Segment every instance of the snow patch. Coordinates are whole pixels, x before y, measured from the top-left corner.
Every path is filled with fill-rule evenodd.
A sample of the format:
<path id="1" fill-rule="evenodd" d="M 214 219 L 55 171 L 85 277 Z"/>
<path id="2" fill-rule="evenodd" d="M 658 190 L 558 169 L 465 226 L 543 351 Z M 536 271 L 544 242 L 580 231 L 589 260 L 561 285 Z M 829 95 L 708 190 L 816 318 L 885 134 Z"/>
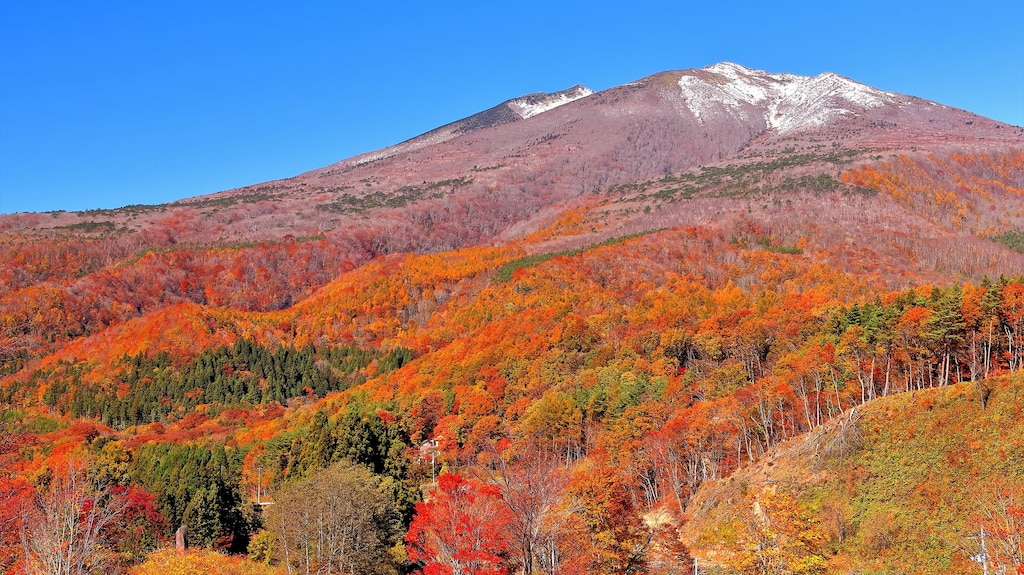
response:
<path id="1" fill-rule="evenodd" d="M 690 110 L 699 121 L 704 122 L 717 116 L 729 116 L 753 123 L 763 122 L 765 129 L 771 128 L 781 133 L 807 126 L 819 126 L 840 115 L 857 113 L 864 110 L 898 102 L 897 95 L 872 88 L 832 73 L 809 77 L 790 74 L 773 74 L 726 62 L 713 65 L 681 77 L 678 82 Z"/>
<path id="2" fill-rule="evenodd" d="M 526 96 L 509 101 L 508 106 L 523 119 L 526 119 L 593 94 L 593 91 L 582 86 L 577 86 L 567 90 L 550 94 L 543 94 Z"/>

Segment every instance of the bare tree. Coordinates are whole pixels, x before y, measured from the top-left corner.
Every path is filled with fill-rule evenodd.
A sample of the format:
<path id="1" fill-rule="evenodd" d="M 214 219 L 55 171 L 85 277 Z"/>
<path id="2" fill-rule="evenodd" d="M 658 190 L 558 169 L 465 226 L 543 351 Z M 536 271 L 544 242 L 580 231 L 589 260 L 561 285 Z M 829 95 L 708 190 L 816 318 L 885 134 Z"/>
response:
<path id="1" fill-rule="evenodd" d="M 1015 569 L 1019 572 L 1024 569 L 1024 485 L 1008 485 L 1001 482 L 991 487 L 991 499 L 982 505 L 981 519 L 975 542 L 979 545 L 979 553 L 975 558 L 986 567 L 990 564 L 997 569 L 996 573 L 1012 573 Z"/>
<path id="2" fill-rule="evenodd" d="M 395 563 L 390 558 L 389 549 L 398 542 L 400 523 L 396 505 L 369 470 L 344 460 L 311 477 L 281 488 L 268 512 L 267 527 L 277 540 L 283 562 L 289 573 L 315 573 L 384 574 L 396 572 Z"/>
<path id="3" fill-rule="evenodd" d="M 523 575 L 530 575 L 537 572 L 555 573 L 572 552 L 566 536 L 575 525 L 569 526 L 574 514 L 578 511 L 577 506 L 566 493 L 570 473 L 561 463 L 559 456 L 531 447 L 518 457 L 504 457 L 492 447 L 493 470 L 482 470 L 483 478 L 498 485 L 505 505 L 512 511 L 512 520 L 508 528 L 514 542 L 514 563 Z"/>
<path id="4" fill-rule="evenodd" d="M 123 516 L 128 504 L 127 499 L 117 490 L 93 484 L 87 479 L 85 467 L 81 463 L 69 462 L 66 473 L 53 478 L 46 490 L 40 490 L 23 511 L 24 517 L 21 530 L 21 538 L 27 572 L 31 575 L 83 575 L 101 570 L 110 557 L 104 536 L 104 529 Z"/>

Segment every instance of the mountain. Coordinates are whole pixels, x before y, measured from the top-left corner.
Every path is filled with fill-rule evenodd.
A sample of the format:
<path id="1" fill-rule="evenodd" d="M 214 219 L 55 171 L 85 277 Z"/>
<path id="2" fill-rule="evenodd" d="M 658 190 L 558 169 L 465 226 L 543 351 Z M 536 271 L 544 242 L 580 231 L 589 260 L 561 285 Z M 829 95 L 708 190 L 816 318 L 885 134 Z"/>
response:
<path id="1" fill-rule="evenodd" d="M 135 206 L 125 210 L 103 210 L 91 219 L 101 225 L 142 231 L 161 226 L 169 212 L 208 220 L 198 229 L 176 231 L 178 241 L 208 240 L 249 241 L 311 235 L 354 226 L 369 212 L 382 219 L 406 220 L 397 208 L 418 207 L 438 218 L 440 200 L 453 196 L 477 209 L 474 218 L 485 229 L 471 238 L 444 237 L 418 246 L 394 246 L 390 251 L 451 248 L 504 232 L 514 235 L 518 225 L 539 225 L 530 219 L 545 208 L 615 186 L 653 179 L 713 162 L 737 162 L 780 154 L 839 149 L 907 152 L 921 145 L 949 150 L 979 146 L 1021 146 L 1023 130 L 917 98 L 881 92 L 829 73 L 813 78 L 753 71 L 730 63 L 701 69 L 662 73 L 594 94 L 581 86 L 553 94 L 523 96 L 397 145 L 290 178 L 159 206 Z M 86 216 L 61 213 L 42 220 L 37 216 L 6 216 L 0 224 L 4 229 L 47 228 L 83 224 Z M 238 218 L 223 212 L 240 212 Z"/>
<path id="2" fill-rule="evenodd" d="M 473 504 L 499 572 L 691 572 L 690 555 L 738 572 L 844 573 L 912 564 L 906 540 L 919 531 L 883 532 L 885 512 L 909 526 L 863 472 L 886 454 L 877 435 L 911 421 L 926 444 L 946 437 L 936 402 L 981 401 L 955 455 L 927 447 L 930 463 L 953 456 L 969 488 L 989 480 L 999 452 L 1015 458 L 1019 445 L 989 430 L 985 401 L 1010 418 L 1024 351 L 1024 129 L 909 96 L 889 93 L 828 73 L 813 77 L 768 73 L 725 63 L 701 69 L 664 72 L 597 93 L 584 88 L 523 96 L 393 146 L 289 178 L 160 205 L 0 216 L 0 510 L 0 534 L 0 570 L 25 559 L 18 533 L 53 509 L 37 505 L 80 473 L 131 492 L 130 536 L 107 537 L 104 557 L 132 564 L 185 524 L 195 545 L 275 558 L 274 508 L 251 505 L 306 484 L 343 458 L 366 467 L 390 499 L 417 566 L 431 566 L 430 534 L 445 533 L 423 496 L 452 510 Z M 850 484 L 818 484 L 820 470 L 790 452 L 786 442 L 814 442 L 875 405 L 902 405 L 892 419 L 864 415 L 865 448 L 830 470 Z M 742 561 L 761 516 L 794 518 L 776 540 L 810 549 L 782 567 Z M 965 491 L 938 489 L 912 500 L 914 518 L 945 508 L 958 526 L 977 520 L 955 502 Z M 833 509 L 814 503 L 823 493 L 862 498 L 857 514 L 825 530 Z M 932 572 L 970 561 L 937 543 L 919 557 Z M 983 493 L 986 506 L 1024 492 L 1019 466 L 1009 464 L 1001 492 Z M 804 484 L 772 492 L 772 465 L 782 457 Z M 707 511 L 717 505 L 755 509 L 746 528 Z M 730 486 L 755 483 L 762 499 L 740 501 Z M 121 492 L 83 495 L 90 501 L 117 501 Z M 940 524 L 927 537 L 945 538 L 951 531 Z M 387 568 L 407 569 L 398 551 Z M 972 446 L 990 440 L 983 457 Z"/>
<path id="3" fill-rule="evenodd" d="M 386 254 L 436 252 L 483 244 L 523 243 L 570 211 L 581 220 L 568 229 L 522 245 L 529 253 L 575 249 L 614 237 L 665 227 L 709 226 L 724 230 L 760 226 L 787 244 L 805 243 L 820 261 L 894 287 L 1024 272 L 1023 256 L 993 241 L 1024 229 L 1020 168 L 1024 130 L 931 102 L 877 90 L 831 74 L 810 77 L 754 71 L 731 63 L 700 69 L 661 73 L 595 94 L 579 86 L 559 93 L 526 95 L 400 144 L 293 177 L 168 204 L 73 213 L 21 214 L 0 217 L 6 262 L 0 305 L 8 319 L 0 355 L 26 358 L 57 349 L 60 343 L 166 306 L 187 302 L 245 310 L 280 310 L 301 301 L 339 274 Z M 61 334 L 47 334 L 65 323 L 65 316 L 48 312 L 58 302 L 80 315 Z"/>

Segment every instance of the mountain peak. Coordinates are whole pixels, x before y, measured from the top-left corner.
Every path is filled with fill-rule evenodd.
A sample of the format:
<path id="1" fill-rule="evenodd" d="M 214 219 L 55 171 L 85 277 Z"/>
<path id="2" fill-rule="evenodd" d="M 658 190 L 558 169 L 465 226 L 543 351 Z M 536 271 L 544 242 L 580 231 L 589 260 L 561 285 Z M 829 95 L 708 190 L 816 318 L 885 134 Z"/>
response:
<path id="1" fill-rule="evenodd" d="M 724 61 L 703 68 L 708 71 L 719 73 L 725 73 L 736 72 L 749 74 L 754 73 L 765 73 L 755 69 L 748 68 L 742 65 L 733 62 Z"/>
<path id="2" fill-rule="evenodd" d="M 715 117 L 724 115 L 755 123 L 763 122 L 763 128 L 783 133 L 806 127 L 821 126 L 831 119 L 848 114 L 858 114 L 868 109 L 899 103 L 900 99 L 897 95 L 867 86 L 830 72 L 811 77 L 792 74 L 776 74 L 748 68 L 731 62 L 723 62 L 700 69 L 686 71 L 678 82 L 682 94 L 694 116 L 703 123 Z"/>

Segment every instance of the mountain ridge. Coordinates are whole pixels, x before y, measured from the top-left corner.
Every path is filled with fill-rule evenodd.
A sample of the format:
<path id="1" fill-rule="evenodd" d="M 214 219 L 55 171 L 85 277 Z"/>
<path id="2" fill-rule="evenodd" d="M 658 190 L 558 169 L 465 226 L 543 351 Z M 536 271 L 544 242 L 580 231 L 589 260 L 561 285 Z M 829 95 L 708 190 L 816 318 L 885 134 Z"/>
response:
<path id="1" fill-rule="evenodd" d="M 565 90 L 550 93 L 538 92 L 507 100 L 498 105 L 467 117 L 444 125 L 394 145 L 378 150 L 356 155 L 331 165 L 359 165 L 372 162 L 405 152 L 413 151 L 426 146 L 443 142 L 477 130 L 489 128 L 509 123 L 520 121 L 592 94 L 593 91 L 581 85 L 576 85 Z"/>

